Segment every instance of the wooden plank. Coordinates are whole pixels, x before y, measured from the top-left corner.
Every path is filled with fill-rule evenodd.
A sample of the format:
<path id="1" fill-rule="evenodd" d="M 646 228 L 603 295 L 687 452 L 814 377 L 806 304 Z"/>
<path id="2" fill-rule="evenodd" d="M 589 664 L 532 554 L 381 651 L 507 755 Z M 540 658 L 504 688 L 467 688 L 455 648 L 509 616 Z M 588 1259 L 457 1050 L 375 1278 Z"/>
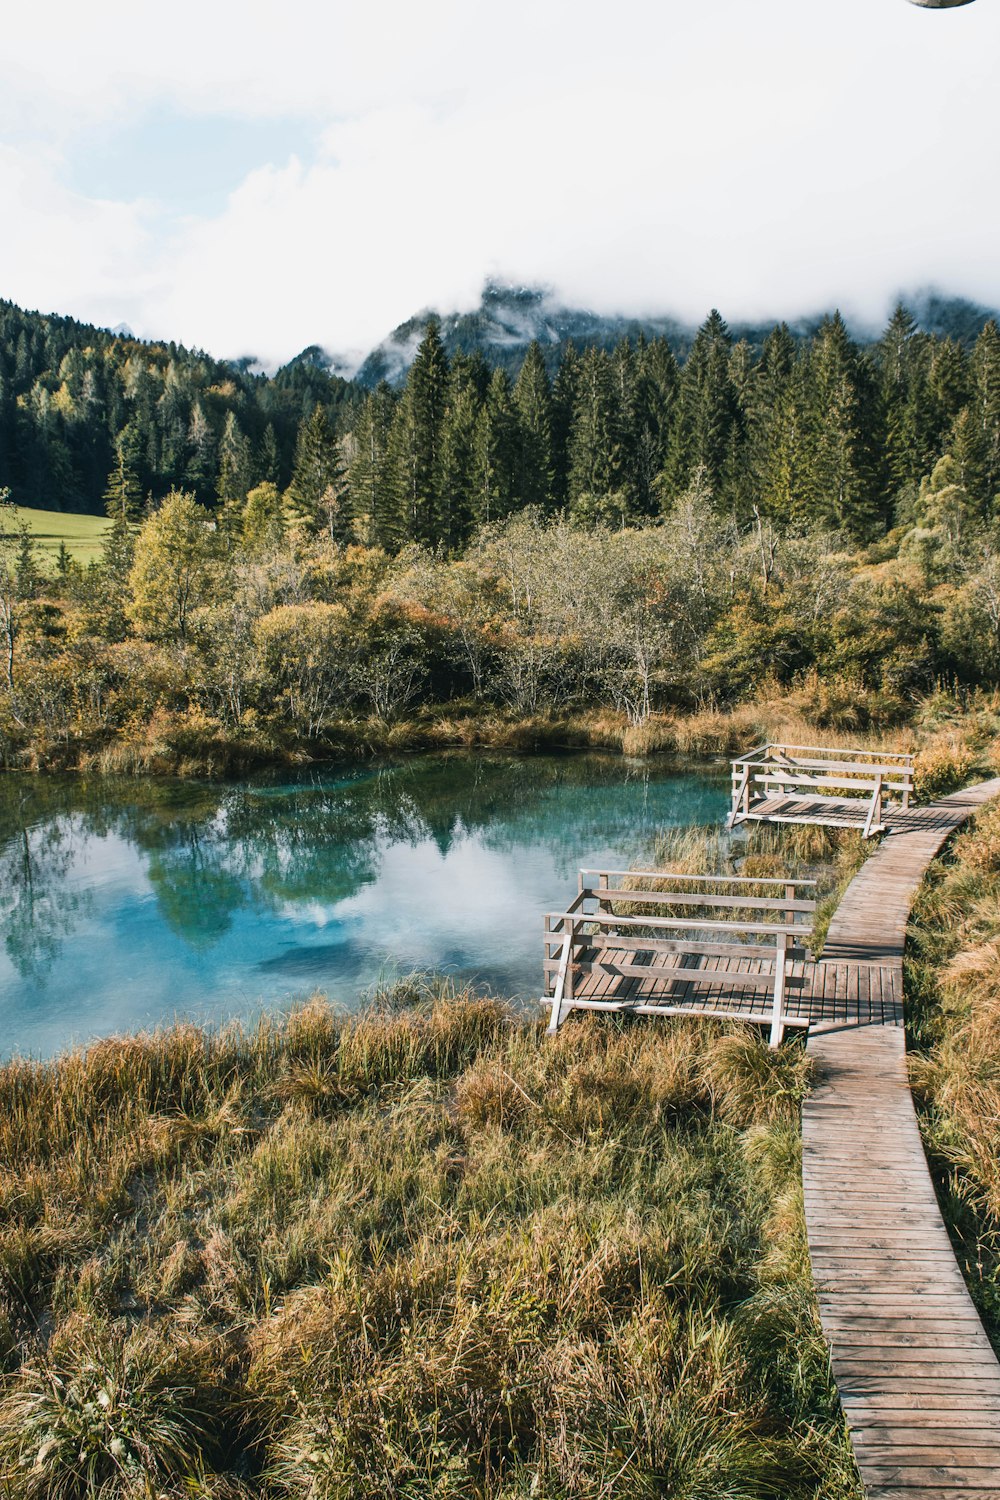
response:
<path id="1" fill-rule="evenodd" d="M 816 902 L 808 899 L 788 899 L 776 893 L 774 897 L 742 895 L 717 895 L 701 892 L 650 891 L 637 888 L 616 888 L 605 890 L 585 891 L 585 899 L 600 900 L 603 904 L 612 906 L 623 903 L 634 905 L 660 905 L 700 907 L 713 910 L 724 909 L 756 911 L 778 910 L 812 915 L 816 909 Z M 801 929 L 806 930 L 807 924 L 803 923 Z"/>
<path id="2" fill-rule="evenodd" d="M 704 931 L 719 931 L 775 935 L 783 933 L 794 938 L 806 935 L 803 924 L 795 923 L 727 920 L 711 918 L 668 918 L 649 916 L 632 917 L 622 916 L 603 918 L 596 914 L 580 916 L 576 914 L 576 921 L 584 920 L 590 925 L 612 927 L 627 926 L 691 932 L 693 943 L 697 941 L 697 934 Z M 567 921 L 568 913 L 548 913 L 549 921 Z"/>
<path id="3" fill-rule="evenodd" d="M 912 831 L 891 833 L 851 884 L 830 926 L 820 968 L 827 968 L 836 994 L 836 1014 L 848 1019 L 815 1027 L 808 1041 L 824 1077 L 803 1108 L 803 1181 L 808 1235 L 822 1318 L 858 1464 L 871 1500 L 932 1500 L 959 1493 L 1000 1496 L 1000 1366 L 975 1311 L 952 1251 L 928 1171 L 908 1084 L 901 1020 L 902 956 L 909 905 L 925 869 L 950 830 L 1000 789 L 998 780 L 908 814 Z"/>
<path id="4" fill-rule="evenodd" d="M 728 875 L 695 875 L 666 871 L 645 871 L 636 869 L 627 871 L 581 869 L 580 875 L 611 879 L 644 879 L 698 885 L 712 886 L 716 885 L 779 886 L 783 891 L 786 886 L 794 886 L 798 888 L 816 888 L 818 881 L 812 878 L 756 877 Z M 589 887 L 596 894 L 599 887 Z"/>

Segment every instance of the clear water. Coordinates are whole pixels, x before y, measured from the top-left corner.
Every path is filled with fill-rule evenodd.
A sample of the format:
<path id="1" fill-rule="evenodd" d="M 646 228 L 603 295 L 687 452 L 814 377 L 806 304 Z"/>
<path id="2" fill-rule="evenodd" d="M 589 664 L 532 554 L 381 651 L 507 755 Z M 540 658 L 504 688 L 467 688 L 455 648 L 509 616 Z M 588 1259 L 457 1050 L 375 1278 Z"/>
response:
<path id="1" fill-rule="evenodd" d="M 374 984 L 415 969 L 442 971 L 532 1003 L 541 991 L 541 914 L 561 908 L 575 891 L 580 866 L 626 866 L 646 854 L 659 828 L 717 821 L 726 814 L 726 783 L 710 776 L 680 776 L 666 764 L 593 756 L 519 758 L 447 755 L 229 784 L 0 776 L 0 1053 L 50 1055 L 70 1043 L 183 1017 L 218 1020 L 283 1005 L 318 988 L 349 1005 Z"/>

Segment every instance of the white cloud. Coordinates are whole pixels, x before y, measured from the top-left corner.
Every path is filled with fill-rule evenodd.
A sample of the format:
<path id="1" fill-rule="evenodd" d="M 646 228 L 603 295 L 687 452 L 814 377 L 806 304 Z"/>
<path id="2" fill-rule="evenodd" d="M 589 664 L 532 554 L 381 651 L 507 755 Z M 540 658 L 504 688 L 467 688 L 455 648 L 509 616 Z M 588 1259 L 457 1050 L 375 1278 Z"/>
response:
<path id="1" fill-rule="evenodd" d="M 0 236 L 0 295 L 199 344 L 223 355 L 254 351 L 273 361 L 317 340 L 335 349 L 365 348 L 422 305 L 470 306 L 489 272 L 554 284 L 569 301 L 630 312 L 675 311 L 698 318 L 714 303 L 731 317 L 797 313 L 835 302 L 877 318 L 895 288 L 932 282 L 1000 303 L 999 211 L 989 187 L 999 165 L 992 66 L 1000 41 L 1000 13 L 986 4 L 933 14 L 894 0 L 844 0 L 824 11 L 798 0 L 622 1 L 610 11 L 603 0 L 513 0 L 500 10 L 469 0 L 388 0 L 368 8 L 308 1 L 173 6 L 169 29 L 147 9 L 105 0 L 82 11 L 59 0 L 43 12 L 21 8 L 7 22 L 0 82 L 18 106 L 18 145 L 0 157 L 0 201 L 20 203 L 14 234 Z M 314 121 L 317 156 L 251 171 L 214 217 L 178 223 L 156 218 L 150 204 L 88 203 L 61 185 L 60 160 L 75 132 L 96 122 L 117 129 L 153 107 Z M 0 135 L 16 124 L 0 104 Z"/>
<path id="2" fill-rule="evenodd" d="M 155 257 L 141 205 L 92 200 L 67 190 L 59 181 L 56 162 L 44 153 L 0 145 L 0 201 L 4 208 L 0 242 L 0 295 L 17 300 L 28 307 L 87 315 L 105 305 L 132 309 L 139 318 L 155 282 L 150 268 Z"/>

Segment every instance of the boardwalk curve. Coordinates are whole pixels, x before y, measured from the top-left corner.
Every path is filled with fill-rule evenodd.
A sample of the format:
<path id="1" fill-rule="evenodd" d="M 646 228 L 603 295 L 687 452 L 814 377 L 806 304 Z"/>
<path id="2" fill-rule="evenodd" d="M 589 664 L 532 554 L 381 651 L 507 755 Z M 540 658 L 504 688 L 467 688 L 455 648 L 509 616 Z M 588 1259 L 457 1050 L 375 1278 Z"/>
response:
<path id="1" fill-rule="evenodd" d="M 821 1081 L 803 1107 L 803 1185 L 811 1261 L 833 1368 L 862 1477 L 871 1500 L 943 1500 L 960 1495 L 1000 1500 L 1000 1366 L 987 1339 L 952 1251 L 928 1170 L 907 1077 L 902 1007 L 902 959 L 909 910 L 927 867 L 952 832 L 1000 790 L 998 778 L 907 813 L 850 885 L 830 926 L 822 961 L 851 976 L 837 1018 L 814 1023 L 808 1046 L 820 1067 Z M 872 976 L 889 974 L 896 1003 L 875 1013 L 868 1000 Z"/>

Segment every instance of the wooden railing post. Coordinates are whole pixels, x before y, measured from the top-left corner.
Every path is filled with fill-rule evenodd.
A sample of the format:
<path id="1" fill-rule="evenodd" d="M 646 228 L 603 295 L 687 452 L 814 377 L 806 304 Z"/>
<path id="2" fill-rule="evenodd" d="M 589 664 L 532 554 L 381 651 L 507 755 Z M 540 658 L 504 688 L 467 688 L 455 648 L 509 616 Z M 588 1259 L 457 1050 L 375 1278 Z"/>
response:
<path id="1" fill-rule="evenodd" d="M 576 919 L 571 917 L 566 919 L 568 923 L 553 994 L 548 1033 L 553 1034 L 558 1031 L 562 1021 L 562 1013 L 565 1002 L 572 1000 L 573 985 L 572 964 L 572 952 L 575 940 Z"/>
<path id="2" fill-rule="evenodd" d="M 783 1040 L 784 1028 L 783 1015 L 786 977 L 786 955 L 788 943 L 788 935 L 782 931 L 776 935 L 776 949 L 772 1015 L 769 1046 L 773 1049 L 778 1048 Z"/>
<path id="3" fill-rule="evenodd" d="M 872 796 L 863 833 L 864 838 L 870 837 L 874 828 L 882 828 L 882 773 L 876 773 L 875 785 Z"/>
<path id="4" fill-rule="evenodd" d="M 794 902 L 796 898 L 796 886 L 793 884 L 786 884 L 785 889 L 785 898 L 790 903 Z M 793 907 L 789 907 L 786 911 L 784 915 L 785 920 L 790 924 L 794 924 L 796 920 L 796 914 Z"/>
<path id="5" fill-rule="evenodd" d="M 727 826 L 732 829 L 739 820 L 741 816 L 745 818 L 749 811 L 749 784 L 751 772 L 749 764 L 744 764 L 741 777 L 735 786 L 733 793 L 732 807 Z"/>

